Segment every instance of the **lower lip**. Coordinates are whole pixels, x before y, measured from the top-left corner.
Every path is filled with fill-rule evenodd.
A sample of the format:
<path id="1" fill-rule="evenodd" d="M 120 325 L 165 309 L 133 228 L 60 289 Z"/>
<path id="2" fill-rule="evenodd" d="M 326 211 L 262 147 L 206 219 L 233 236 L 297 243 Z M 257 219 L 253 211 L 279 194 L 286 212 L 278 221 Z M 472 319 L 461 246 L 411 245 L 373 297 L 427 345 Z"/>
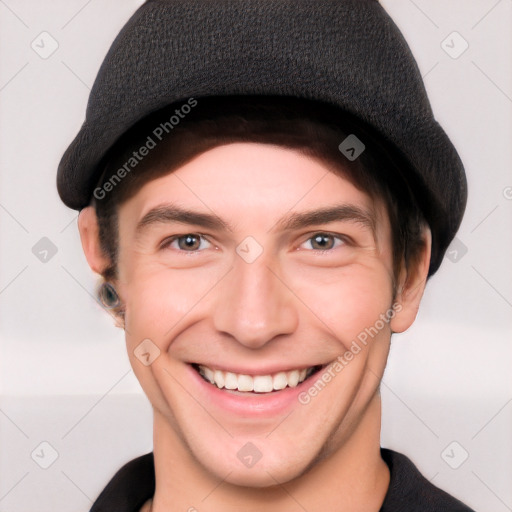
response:
<path id="1" fill-rule="evenodd" d="M 310 379 L 315 376 L 317 372 L 294 388 L 288 387 L 282 390 L 267 393 L 239 392 L 233 392 L 224 389 L 222 390 L 211 384 L 202 378 L 199 374 L 191 365 L 187 365 L 194 387 L 198 388 L 199 395 L 203 398 L 204 402 L 239 416 L 250 417 L 269 417 L 281 414 L 296 405 L 301 405 L 297 397 L 303 390 L 308 388 L 310 384 Z"/>

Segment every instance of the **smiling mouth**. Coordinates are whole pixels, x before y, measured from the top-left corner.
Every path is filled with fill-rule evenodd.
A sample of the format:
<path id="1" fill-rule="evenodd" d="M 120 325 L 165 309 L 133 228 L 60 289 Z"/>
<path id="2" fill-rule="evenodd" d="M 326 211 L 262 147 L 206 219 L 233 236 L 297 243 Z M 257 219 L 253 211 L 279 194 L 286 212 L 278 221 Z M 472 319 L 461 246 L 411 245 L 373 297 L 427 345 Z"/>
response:
<path id="1" fill-rule="evenodd" d="M 234 373 L 211 368 L 203 365 L 193 364 L 193 367 L 205 381 L 213 385 L 219 389 L 225 390 L 252 393 L 270 393 L 296 387 L 314 374 L 321 370 L 323 366 L 319 365 L 307 368 L 278 372 L 274 374 L 262 375 L 251 375 Z"/>

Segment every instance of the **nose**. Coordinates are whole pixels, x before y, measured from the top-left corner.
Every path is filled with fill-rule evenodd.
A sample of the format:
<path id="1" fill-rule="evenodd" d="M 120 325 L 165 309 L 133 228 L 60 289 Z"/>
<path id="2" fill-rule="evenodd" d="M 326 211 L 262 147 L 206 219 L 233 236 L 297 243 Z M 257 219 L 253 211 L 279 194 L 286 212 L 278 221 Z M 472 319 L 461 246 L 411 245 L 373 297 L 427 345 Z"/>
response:
<path id="1" fill-rule="evenodd" d="M 293 293 L 275 270 L 275 266 L 262 255 L 254 262 L 248 263 L 241 258 L 235 256 L 234 267 L 221 284 L 214 314 L 214 326 L 220 332 L 230 335 L 241 344 L 252 349 L 257 349 L 262 347 L 277 336 L 294 333 L 298 325 L 298 312 L 296 306 L 296 300 Z"/>

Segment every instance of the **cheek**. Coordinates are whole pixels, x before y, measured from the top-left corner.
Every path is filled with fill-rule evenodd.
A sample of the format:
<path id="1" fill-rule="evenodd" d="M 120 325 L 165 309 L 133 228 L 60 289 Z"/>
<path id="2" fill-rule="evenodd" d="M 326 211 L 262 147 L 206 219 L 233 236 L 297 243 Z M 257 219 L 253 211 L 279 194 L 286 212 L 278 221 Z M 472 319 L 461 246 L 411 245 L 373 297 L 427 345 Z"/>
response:
<path id="1" fill-rule="evenodd" d="M 389 274 L 381 269 L 372 270 L 362 265 L 353 266 L 326 272 L 325 269 L 316 269 L 303 273 L 296 286 L 297 294 L 319 322 L 319 327 L 325 329 L 336 336 L 346 347 L 362 332 L 376 324 L 382 314 L 386 314 L 391 307 L 392 295 L 392 283 Z"/>
<path id="2" fill-rule="evenodd" d="M 149 264 L 151 265 L 136 264 L 131 267 L 136 270 L 126 273 L 126 280 L 123 285 L 123 297 L 126 307 L 125 317 L 127 336 L 130 345 L 138 343 L 143 339 L 149 338 L 163 350 L 167 349 L 175 334 L 193 320 L 194 309 L 202 302 L 208 300 L 208 292 L 214 285 L 217 279 L 216 273 L 204 268 L 197 268 L 186 271 L 166 268 L 161 265 Z"/>

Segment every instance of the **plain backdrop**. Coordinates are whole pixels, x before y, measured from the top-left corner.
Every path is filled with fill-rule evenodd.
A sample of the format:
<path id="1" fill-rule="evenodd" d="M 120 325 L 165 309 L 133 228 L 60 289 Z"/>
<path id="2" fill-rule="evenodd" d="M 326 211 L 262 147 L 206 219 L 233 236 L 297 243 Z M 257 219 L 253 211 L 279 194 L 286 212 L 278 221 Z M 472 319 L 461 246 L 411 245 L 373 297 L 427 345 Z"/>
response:
<path id="1" fill-rule="evenodd" d="M 61 156 L 83 121 L 89 90 L 110 43 L 141 0 L 0 0 L 0 511 L 7 512 L 86 511 L 113 473 L 125 462 L 152 449 L 151 410 L 129 366 L 122 333 L 93 300 L 96 282 L 81 253 L 75 214 L 60 203 L 55 186 L 56 169 Z M 469 202 L 463 224 L 439 272 L 429 282 L 416 324 L 406 334 L 393 336 L 391 354 L 382 385 L 383 409 L 382 445 L 406 453 L 428 479 L 481 512 L 505 512 L 512 509 L 512 387 L 510 382 L 512 313 L 512 0 L 387 0 L 382 2 L 404 33 L 418 61 L 436 115 L 458 149 L 468 174 Z M 39 247 L 49 250 L 46 260 L 41 261 Z"/>

